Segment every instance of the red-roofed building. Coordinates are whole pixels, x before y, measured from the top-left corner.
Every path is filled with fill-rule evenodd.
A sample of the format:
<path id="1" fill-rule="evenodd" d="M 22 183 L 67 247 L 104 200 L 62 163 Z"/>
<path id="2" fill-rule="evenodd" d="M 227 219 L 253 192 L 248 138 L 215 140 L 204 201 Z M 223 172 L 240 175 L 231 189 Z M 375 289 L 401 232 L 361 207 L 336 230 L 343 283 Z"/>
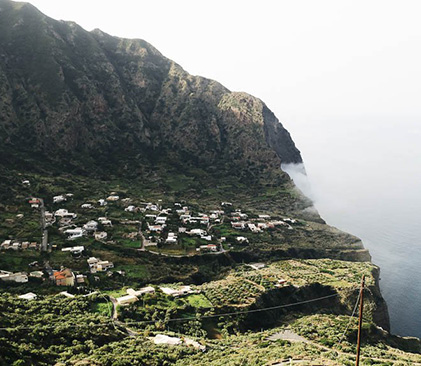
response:
<path id="1" fill-rule="evenodd" d="M 75 275 L 73 273 L 70 269 L 65 269 L 63 270 L 54 272 L 53 277 L 54 275 L 54 280 L 57 286 L 74 286 L 75 279 Z"/>

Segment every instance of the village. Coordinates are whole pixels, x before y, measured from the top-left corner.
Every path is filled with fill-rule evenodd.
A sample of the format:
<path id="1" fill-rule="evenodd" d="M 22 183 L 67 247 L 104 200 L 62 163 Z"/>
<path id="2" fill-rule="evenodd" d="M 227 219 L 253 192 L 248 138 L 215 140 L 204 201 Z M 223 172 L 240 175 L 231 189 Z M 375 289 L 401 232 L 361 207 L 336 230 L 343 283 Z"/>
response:
<path id="1" fill-rule="evenodd" d="M 0 240 L 0 254 L 31 252 L 45 253 L 65 259 L 66 255 L 78 263 L 78 269 L 63 266 L 52 268 L 49 261 L 31 261 L 27 269 L 21 268 L 17 271 L 0 269 L 0 280 L 10 284 L 41 283 L 47 281 L 53 286 L 76 288 L 93 286 L 113 276 L 126 276 L 126 267 L 117 265 L 107 258 L 92 255 L 92 250 L 101 245 L 108 245 L 117 248 L 130 248 L 138 253 L 147 252 L 155 255 L 173 257 L 185 257 L 201 255 L 216 255 L 247 246 L 261 233 L 278 228 L 285 230 L 293 230 L 298 221 L 290 218 L 272 217 L 266 213 L 254 214 L 244 212 L 230 202 L 221 202 L 219 206 L 207 211 L 190 205 L 186 202 L 164 202 L 162 198 L 152 202 L 121 195 L 111 191 L 108 195 L 95 199 L 78 198 L 74 193 L 64 193 L 50 197 L 28 197 L 24 207 L 31 210 L 31 214 L 39 217 L 39 241 L 34 241 L 27 238 L 7 237 Z M 120 305 L 132 302 L 144 291 L 151 291 L 150 286 L 137 291 L 133 290 L 115 301 Z M 178 290 L 162 287 L 164 293 L 174 296 L 194 292 L 188 286 Z M 15 220 L 24 221 L 26 214 L 17 212 Z M 23 298 L 37 296 L 32 293 L 22 295 Z M 23 185 L 30 186 L 29 181 L 22 181 Z"/>

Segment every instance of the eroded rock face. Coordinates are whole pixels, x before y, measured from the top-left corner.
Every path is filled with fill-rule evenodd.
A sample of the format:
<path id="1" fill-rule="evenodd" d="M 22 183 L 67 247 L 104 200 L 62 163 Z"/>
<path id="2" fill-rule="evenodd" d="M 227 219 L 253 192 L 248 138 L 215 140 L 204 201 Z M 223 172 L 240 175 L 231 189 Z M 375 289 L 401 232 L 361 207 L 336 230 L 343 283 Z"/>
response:
<path id="1" fill-rule="evenodd" d="M 178 65 L 163 56 L 146 41 L 123 39 L 110 36 L 98 30 L 87 32 L 74 23 L 56 21 L 45 16 L 29 4 L 0 0 L 0 122 L 1 154 L 16 159 L 37 153 L 45 160 L 72 162 L 86 171 L 97 165 L 114 169 L 118 166 L 130 170 L 133 165 L 152 165 L 162 160 L 181 165 L 189 165 L 230 171 L 234 168 L 247 174 L 256 175 L 279 168 L 281 162 L 301 162 L 301 157 L 289 134 L 262 101 L 244 93 L 233 93 L 217 82 L 188 74 Z M 20 153 L 6 155 L 12 151 Z"/>

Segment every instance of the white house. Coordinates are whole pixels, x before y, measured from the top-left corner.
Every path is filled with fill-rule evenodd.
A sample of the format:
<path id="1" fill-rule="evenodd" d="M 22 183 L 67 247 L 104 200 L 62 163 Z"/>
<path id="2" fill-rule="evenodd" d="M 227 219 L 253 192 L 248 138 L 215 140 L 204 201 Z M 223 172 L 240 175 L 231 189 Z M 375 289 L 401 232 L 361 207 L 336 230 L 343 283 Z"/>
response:
<path id="1" fill-rule="evenodd" d="M 150 293 L 154 293 L 155 291 L 154 287 L 149 286 L 147 287 L 141 288 L 140 290 L 136 291 L 134 289 L 130 288 L 126 290 L 126 291 L 128 295 L 137 296 L 137 297 L 142 295 L 145 294 Z"/>
<path id="2" fill-rule="evenodd" d="M 256 226 L 256 225 L 252 223 L 248 223 L 247 225 L 250 231 L 254 232 L 255 233 L 261 232 L 261 229 Z"/>
<path id="3" fill-rule="evenodd" d="M 67 251 L 75 254 L 79 254 L 83 252 L 85 248 L 83 247 L 85 246 L 76 246 L 72 247 L 62 248 L 63 253 L 64 252 L 68 252 Z"/>
<path id="4" fill-rule="evenodd" d="M 180 289 L 176 290 L 171 288 L 165 287 L 160 287 L 160 290 L 167 295 L 177 297 L 184 295 L 188 295 L 188 294 L 196 292 L 197 291 L 193 291 L 190 286 L 182 286 Z"/>
<path id="5" fill-rule="evenodd" d="M 68 240 L 74 240 L 83 236 L 85 232 L 86 231 L 79 227 L 77 227 L 73 229 L 68 229 L 63 232 L 68 235 L 67 241 Z"/>
<path id="6" fill-rule="evenodd" d="M 81 208 L 86 209 L 92 209 L 93 207 L 93 205 L 89 203 L 85 203 L 81 205 Z"/>
<path id="7" fill-rule="evenodd" d="M 133 205 L 131 205 L 125 208 L 126 213 L 127 212 L 134 212 L 135 210 L 135 206 Z"/>
<path id="8" fill-rule="evenodd" d="M 57 217 L 59 217 L 71 219 L 75 218 L 78 216 L 74 213 L 69 213 L 67 209 L 60 209 L 56 211 L 55 211 L 54 215 Z"/>
<path id="9" fill-rule="evenodd" d="M 97 232 L 94 234 L 95 240 L 105 240 L 107 237 L 107 232 Z"/>
<path id="10" fill-rule="evenodd" d="M 148 210 L 155 211 L 159 211 L 159 209 L 158 205 L 150 203 L 149 202 L 146 206 L 147 211 Z"/>
<path id="11" fill-rule="evenodd" d="M 83 225 L 83 229 L 85 229 L 87 231 L 96 231 L 98 226 L 98 223 L 96 221 L 92 220 Z"/>
<path id="12" fill-rule="evenodd" d="M 0 246 L 3 249 L 7 249 L 11 246 L 12 242 L 12 240 L 4 240 Z"/>
<path id="13" fill-rule="evenodd" d="M 57 195 L 59 196 L 54 196 L 53 199 L 53 203 L 60 203 L 68 200 L 67 199 L 64 195 Z"/>
<path id="14" fill-rule="evenodd" d="M 106 200 L 111 202 L 116 201 L 118 201 L 120 197 L 117 195 L 110 195 L 110 196 L 106 198 Z"/>
<path id="15" fill-rule="evenodd" d="M 153 338 L 153 342 L 156 344 L 178 345 L 180 345 L 182 344 L 182 340 L 181 339 L 176 337 L 172 337 L 162 334 L 158 334 Z"/>
<path id="16" fill-rule="evenodd" d="M 257 270 L 262 269 L 266 266 L 264 263 L 251 263 L 247 266 L 249 266 L 253 269 Z"/>
<path id="17" fill-rule="evenodd" d="M 248 243 L 248 239 L 246 237 L 242 236 L 237 236 L 239 237 L 236 237 L 237 242 L 242 243 Z"/>
<path id="18" fill-rule="evenodd" d="M 19 299 L 22 299 L 30 301 L 36 299 L 37 297 L 37 295 L 31 292 L 18 296 Z"/>
<path id="19" fill-rule="evenodd" d="M 106 271 L 111 268 L 114 268 L 114 264 L 112 262 L 106 261 L 98 261 L 96 265 L 96 268 L 98 272 Z"/>
<path id="20" fill-rule="evenodd" d="M 106 206 L 108 204 L 105 199 L 99 199 L 98 202 L 99 205 L 102 206 Z"/>
<path id="21" fill-rule="evenodd" d="M 155 224 L 160 225 L 165 224 L 167 220 L 167 216 L 158 216 L 157 218 L 156 216 L 155 223 Z"/>
<path id="22" fill-rule="evenodd" d="M 245 229 L 246 225 L 245 222 L 231 222 L 232 228 L 239 230 L 241 230 Z"/>
<path id="23" fill-rule="evenodd" d="M 120 297 L 116 299 L 118 304 L 122 306 L 127 305 L 134 302 L 138 301 L 138 298 L 136 296 L 132 295 L 126 295 L 121 297 Z"/>
<path id="24" fill-rule="evenodd" d="M 214 244 L 209 244 L 207 245 L 202 245 L 198 248 L 202 251 L 207 251 L 216 252 L 217 250 L 217 246 Z"/>
<path id="25" fill-rule="evenodd" d="M 166 238 L 165 243 L 170 244 L 176 244 L 177 242 L 177 237 L 173 232 L 169 232 L 168 235 L 167 240 Z"/>
<path id="26" fill-rule="evenodd" d="M 43 276 L 43 272 L 41 271 L 34 271 L 29 273 L 29 277 L 38 278 L 42 278 Z"/>
<path id="27" fill-rule="evenodd" d="M 211 241 L 212 240 L 212 236 L 210 235 L 204 235 L 200 237 L 202 238 L 200 239 L 208 240 L 206 241 Z"/>
<path id="28" fill-rule="evenodd" d="M 203 236 L 207 235 L 207 232 L 205 230 L 201 229 L 192 229 L 186 234 L 192 235 Z"/>
<path id="29" fill-rule="evenodd" d="M 24 283 L 28 282 L 28 277 L 26 273 L 24 272 L 18 272 L 14 273 L 6 271 L 0 270 L 0 280 L 7 281 L 13 281 L 19 283 Z"/>
<path id="30" fill-rule="evenodd" d="M 97 265 L 95 264 L 97 264 L 99 260 L 98 259 L 94 257 L 91 257 L 87 259 L 87 262 L 90 267 L 95 266 Z"/>
<path id="31" fill-rule="evenodd" d="M 148 230 L 151 232 L 161 232 L 165 226 L 166 225 L 149 225 L 148 223 Z"/>

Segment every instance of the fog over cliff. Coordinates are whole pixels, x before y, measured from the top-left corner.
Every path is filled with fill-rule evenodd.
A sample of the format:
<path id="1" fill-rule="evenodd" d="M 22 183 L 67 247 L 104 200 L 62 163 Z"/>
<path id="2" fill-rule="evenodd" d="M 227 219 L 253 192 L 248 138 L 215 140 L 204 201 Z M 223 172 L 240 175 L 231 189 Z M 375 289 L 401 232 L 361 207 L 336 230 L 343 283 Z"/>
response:
<path id="1" fill-rule="evenodd" d="M 300 165 L 287 165 L 283 167 L 301 190 L 313 200 L 321 216 L 330 224 L 354 234 L 361 238 L 373 257 L 373 262 L 381 267 L 381 287 L 390 311 L 392 331 L 404 335 L 421 336 L 421 313 L 419 307 L 421 300 L 421 273 L 418 266 L 421 261 L 421 231 L 419 223 L 421 219 L 421 166 L 419 162 L 421 158 L 421 127 L 420 120 L 416 118 L 402 120 L 388 116 L 380 116 L 368 118 L 327 119 L 311 125 L 293 127 L 291 132 L 302 151 L 307 175 L 304 175 Z"/>

